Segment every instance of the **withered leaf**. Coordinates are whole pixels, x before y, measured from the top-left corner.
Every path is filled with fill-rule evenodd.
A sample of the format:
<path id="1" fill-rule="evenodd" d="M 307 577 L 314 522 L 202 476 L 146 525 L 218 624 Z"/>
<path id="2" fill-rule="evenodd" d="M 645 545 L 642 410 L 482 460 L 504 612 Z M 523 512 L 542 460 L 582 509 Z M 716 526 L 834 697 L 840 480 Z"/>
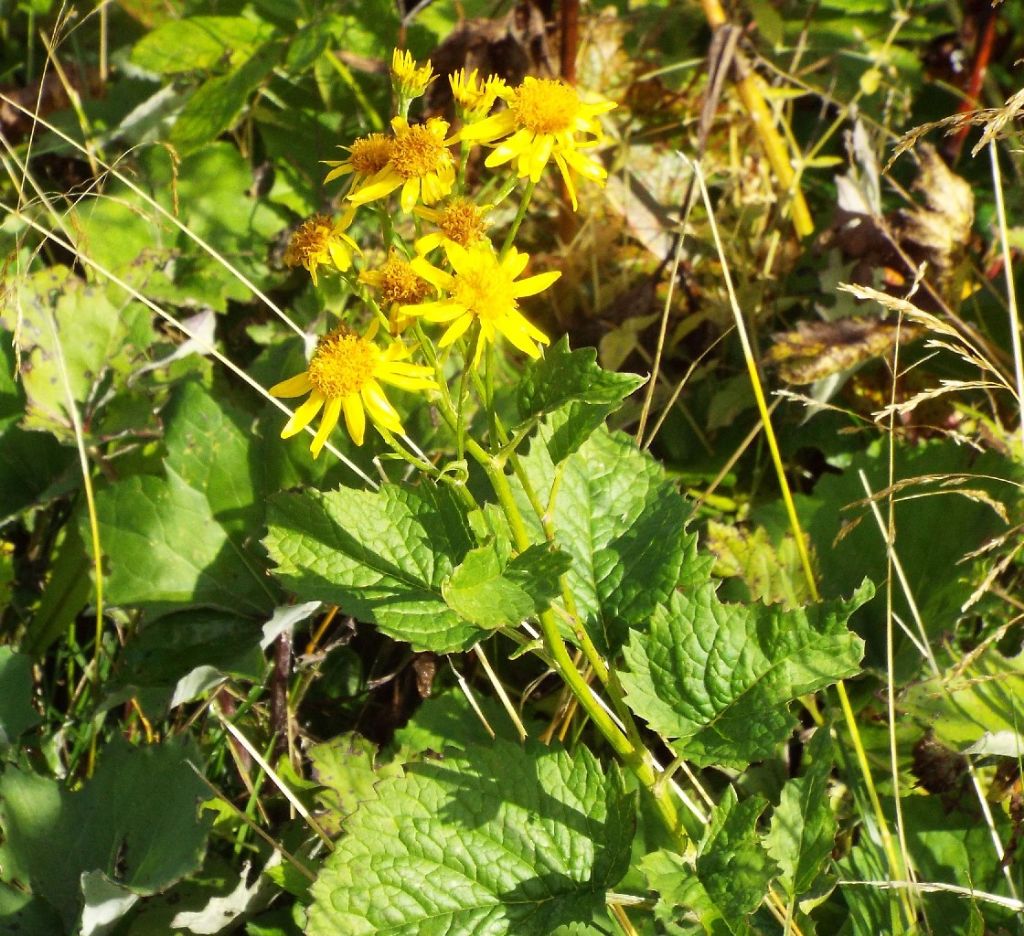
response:
<path id="1" fill-rule="evenodd" d="M 891 352 L 898 335 L 901 343 L 906 343 L 920 336 L 923 329 L 905 323 L 901 326 L 865 317 L 849 317 L 830 322 L 800 322 L 796 329 L 775 335 L 775 343 L 765 356 L 767 362 L 778 366 L 780 376 L 787 382 L 793 384 L 808 384 L 842 371 L 875 357 L 883 356 Z"/>

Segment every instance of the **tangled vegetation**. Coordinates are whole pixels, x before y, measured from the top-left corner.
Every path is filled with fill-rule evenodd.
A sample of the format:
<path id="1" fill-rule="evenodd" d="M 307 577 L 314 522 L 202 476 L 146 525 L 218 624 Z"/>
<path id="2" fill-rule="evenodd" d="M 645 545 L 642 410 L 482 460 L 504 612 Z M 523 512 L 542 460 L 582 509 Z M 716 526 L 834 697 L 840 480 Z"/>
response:
<path id="1" fill-rule="evenodd" d="M 0 399 L 0 932 L 26 935 L 291 934 L 1009 934 L 1024 931 L 1021 583 L 1024 369 L 1014 280 L 1024 246 L 1020 80 L 1024 10 L 1014 4 L 823 0 L 561 3 L 224 0 L 7 5 L 0 40 L 0 232 L 4 250 Z"/>

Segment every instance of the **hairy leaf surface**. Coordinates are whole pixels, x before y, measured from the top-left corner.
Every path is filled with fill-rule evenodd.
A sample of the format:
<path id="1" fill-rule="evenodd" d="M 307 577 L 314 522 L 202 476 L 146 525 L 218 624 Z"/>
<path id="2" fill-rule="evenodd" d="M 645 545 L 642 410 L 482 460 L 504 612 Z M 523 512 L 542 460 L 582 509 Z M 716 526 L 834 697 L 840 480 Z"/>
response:
<path id="1" fill-rule="evenodd" d="M 615 767 L 607 775 L 584 747 L 570 757 L 566 752 L 535 746 L 525 748 L 502 741 L 441 761 L 408 765 L 405 775 L 378 783 L 375 800 L 363 803 L 346 824 L 347 834 L 326 863 L 312 891 L 315 899 L 307 932 L 313 936 L 388 934 L 392 936 L 545 936 L 606 932 L 593 924 L 604 917 L 605 894 L 625 873 L 634 829 L 634 802 Z"/>
<path id="2" fill-rule="evenodd" d="M 624 653 L 630 670 L 621 675 L 630 707 L 664 737 L 672 740 L 676 752 L 702 765 L 717 764 L 740 767 L 769 755 L 797 724 L 788 703 L 805 693 L 812 692 L 857 672 L 864 643 L 845 627 L 849 615 L 874 594 L 870 583 L 863 584 L 849 601 L 830 602 L 791 611 L 775 606 L 722 604 L 710 582 L 691 591 L 674 593 L 669 603 L 656 609 L 647 632 L 634 631 Z"/>

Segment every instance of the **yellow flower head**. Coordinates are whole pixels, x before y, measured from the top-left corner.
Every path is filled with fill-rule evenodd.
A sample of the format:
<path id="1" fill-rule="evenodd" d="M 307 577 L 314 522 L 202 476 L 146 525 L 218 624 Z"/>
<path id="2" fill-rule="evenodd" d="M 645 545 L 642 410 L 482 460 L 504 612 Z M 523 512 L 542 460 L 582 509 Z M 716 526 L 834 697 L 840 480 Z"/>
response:
<path id="1" fill-rule="evenodd" d="M 423 67 L 417 67 L 416 63 L 409 52 L 395 49 L 393 53 L 391 67 L 392 85 L 399 96 L 408 99 L 420 97 L 425 91 L 434 76 L 429 59 Z"/>
<path id="2" fill-rule="evenodd" d="M 539 293 L 556 281 L 561 274 L 557 271 L 538 274 L 516 282 L 516 278 L 524 271 L 529 261 L 529 256 L 512 248 L 501 260 L 487 241 L 467 249 L 455 244 L 448 245 L 446 253 L 454 273 L 449 273 L 432 265 L 423 257 L 416 257 L 411 263 L 412 269 L 446 295 L 439 300 L 400 307 L 400 314 L 421 317 L 427 321 L 449 323 L 438 347 L 446 347 L 462 336 L 474 321 L 480 322 L 480 336 L 473 365 L 477 365 L 484 342 L 495 342 L 498 332 L 518 349 L 532 358 L 541 356 L 537 343 L 548 344 L 550 339 L 526 319 L 518 310 L 518 299 Z"/>
<path id="3" fill-rule="evenodd" d="M 462 116 L 471 120 L 480 119 L 487 115 L 500 94 L 509 92 L 510 88 L 499 76 L 491 75 L 481 82 L 476 68 L 468 74 L 463 68 L 449 75 L 449 81 L 455 102 Z"/>
<path id="4" fill-rule="evenodd" d="M 425 255 L 439 246 L 447 246 L 453 243 L 467 248 L 485 239 L 486 221 L 485 216 L 490 206 L 478 207 L 471 199 L 459 196 L 449 200 L 439 209 L 418 206 L 413 210 L 416 215 L 435 224 L 440 229 L 415 240 L 416 253 Z"/>
<path id="5" fill-rule="evenodd" d="M 321 423 L 309 449 L 316 458 L 343 414 L 348 434 L 356 445 L 363 445 L 367 413 L 378 428 L 397 434 L 405 433 L 399 415 L 385 395 L 381 383 L 413 391 L 435 389 L 431 368 L 402 361 L 408 352 L 400 342 L 391 342 L 383 350 L 372 340 L 376 331 L 374 324 L 364 337 L 343 325 L 320 339 L 305 371 L 270 388 L 272 396 L 287 398 L 309 395 L 307 400 L 298 407 L 281 432 L 281 438 L 289 438 L 306 428 L 322 409 Z"/>
<path id="6" fill-rule="evenodd" d="M 293 234 L 284 255 L 284 262 L 290 267 L 302 266 L 310 273 L 314 286 L 318 285 L 317 266 L 332 266 L 339 271 L 347 271 L 352 263 L 352 254 L 361 252 L 355 241 L 344 232 L 351 225 L 355 212 L 352 208 L 336 223 L 324 215 L 316 215 L 301 224 Z"/>
<path id="7" fill-rule="evenodd" d="M 359 277 L 360 282 L 366 283 L 380 291 L 382 303 L 390 312 L 390 326 L 393 334 L 398 334 L 407 327 L 410 321 L 406 316 L 400 315 L 398 310 L 401 305 L 421 302 L 428 294 L 432 287 L 413 270 L 409 262 L 393 251 L 382 266 L 375 270 L 367 270 L 362 272 Z"/>
<path id="8" fill-rule="evenodd" d="M 391 121 L 394 134 L 390 155 L 386 164 L 356 191 L 350 193 L 347 198 L 357 206 L 385 197 L 396 189 L 401 188 L 400 201 L 403 212 L 411 212 L 418 201 L 431 205 L 448 195 L 454 186 L 455 178 L 454 162 L 445 140 L 449 124 L 440 118 L 432 118 L 425 124 L 410 126 L 405 118 L 396 117 Z"/>
<path id="9" fill-rule="evenodd" d="M 515 159 L 517 175 L 538 182 L 545 166 L 552 158 L 560 170 L 575 209 L 578 205 L 571 170 L 601 185 L 608 174 L 598 161 L 580 151 L 600 141 L 603 134 L 597 116 L 615 107 L 615 103 L 604 99 L 589 103 L 583 102 L 575 88 L 561 80 L 527 77 L 520 87 L 498 94 L 509 104 L 506 110 L 465 127 L 452 139 L 470 142 L 492 143 L 505 137 L 485 160 L 485 165 L 492 168 Z M 577 139 L 577 134 L 589 134 L 591 139 Z"/>
<path id="10" fill-rule="evenodd" d="M 348 173 L 353 173 L 352 192 L 356 191 L 364 181 L 384 168 L 391 156 L 392 138 L 385 133 L 372 133 L 367 136 L 355 139 L 350 147 L 344 147 L 350 154 L 347 159 L 340 161 L 324 161 L 326 165 L 333 167 L 324 180 L 325 184 Z"/>

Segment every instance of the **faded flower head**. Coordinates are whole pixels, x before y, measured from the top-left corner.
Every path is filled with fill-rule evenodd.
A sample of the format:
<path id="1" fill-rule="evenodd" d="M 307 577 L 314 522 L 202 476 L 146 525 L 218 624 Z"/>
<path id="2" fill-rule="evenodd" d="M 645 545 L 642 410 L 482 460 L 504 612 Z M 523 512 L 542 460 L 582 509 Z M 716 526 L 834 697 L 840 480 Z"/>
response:
<path id="1" fill-rule="evenodd" d="M 348 197 L 356 206 L 383 198 L 396 189 L 401 189 L 400 201 L 403 212 L 411 212 L 418 201 L 430 206 L 451 193 L 455 180 L 454 162 L 445 140 L 449 124 L 440 118 L 432 118 L 425 124 L 411 126 L 404 117 L 396 117 L 391 121 L 394 135 L 388 160 L 382 168 Z"/>
<path id="2" fill-rule="evenodd" d="M 285 263 L 292 267 L 301 266 L 310 273 L 314 286 L 318 285 L 317 268 L 321 266 L 332 266 L 342 273 L 351 267 L 353 253 L 359 253 L 359 247 L 351 237 L 344 233 L 351 223 L 355 213 L 353 208 L 336 222 L 324 215 L 316 215 L 301 224 L 292 235 L 284 256 Z"/>
<path id="3" fill-rule="evenodd" d="M 420 237 L 415 243 L 415 249 L 418 254 L 426 254 L 439 246 L 447 246 L 452 243 L 466 248 L 485 239 L 486 223 L 486 216 L 490 206 L 479 207 L 470 199 L 459 195 L 447 200 L 441 208 L 427 208 L 419 206 L 413 210 L 416 215 L 435 224 L 440 230 Z"/>

